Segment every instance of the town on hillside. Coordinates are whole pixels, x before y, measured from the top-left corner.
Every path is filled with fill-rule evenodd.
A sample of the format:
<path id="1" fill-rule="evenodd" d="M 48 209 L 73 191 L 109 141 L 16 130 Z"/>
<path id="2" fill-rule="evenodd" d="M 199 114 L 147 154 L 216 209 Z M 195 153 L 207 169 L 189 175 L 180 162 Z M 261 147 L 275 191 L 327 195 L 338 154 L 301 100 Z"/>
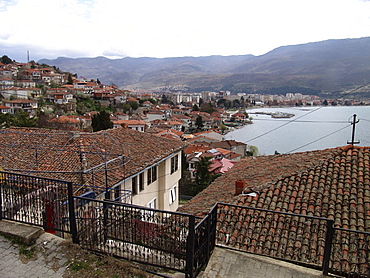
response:
<path id="1" fill-rule="evenodd" d="M 243 94 L 235 95 L 225 91 L 194 94 L 175 92 L 135 92 L 104 84 L 98 79 L 89 79 L 37 62 L 17 63 L 5 55 L 0 58 L 0 184 L 2 203 L 2 219 L 11 220 L 41 226 L 49 232 L 61 236 L 68 234 L 74 242 L 92 251 L 182 272 L 195 278 L 206 265 L 216 245 L 308 266 L 336 274 L 355 274 L 347 277 L 369 277 L 369 231 L 370 187 L 369 174 L 370 148 L 350 145 L 330 149 L 280 155 L 258 156 L 258 147 L 233 140 L 225 140 L 224 135 L 231 130 L 254 122 L 247 112 L 247 108 L 269 106 L 362 105 L 370 104 L 363 100 L 324 100 L 317 97 L 288 92 L 283 96 Z M 293 114 L 271 114 L 271 117 L 289 117 Z"/>
<path id="2" fill-rule="evenodd" d="M 246 108 L 269 106 L 303 106 L 328 105 L 354 105 L 367 104 L 362 101 L 353 101 L 343 100 L 342 104 L 337 101 L 331 103 L 316 96 L 288 92 L 284 95 L 231 94 L 229 91 L 193 93 L 169 92 L 138 92 L 117 88 L 114 84 L 108 85 L 101 83 L 99 79 L 88 79 L 45 64 L 39 64 L 33 61 L 26 63 L 19 63 L 4 55 L 0 59 L 0 106 L 1 128 L 16 127 L 35 127 L 66 131 L 92 132 L 112 128 L 127 128 L 157 136 L 187 142 L 187 147 L 183 150 L 186 157 L 186 172 L 183 176 L 183 184 L 193 184 L 198 178 L 197 163 L 208 163 L 208 170 L 213 178 L 227 172 L 241 159 L 248 155 L 257 155 L 257 147 L 232 140 L 224 140 L 224 135 L 229 131 L 247 124 L 253 124 L 252 118 L 246 113 Z M 198 181 L 198 189 L 190 185 L 183 190 L 183 194 L 192 196 L 204 188 L 205 184 L 200 186 Z M 289 117 L 294 115 L 272 114 L 272 118 Z M 209 184 L 212 178 L 201 177 Z"/>

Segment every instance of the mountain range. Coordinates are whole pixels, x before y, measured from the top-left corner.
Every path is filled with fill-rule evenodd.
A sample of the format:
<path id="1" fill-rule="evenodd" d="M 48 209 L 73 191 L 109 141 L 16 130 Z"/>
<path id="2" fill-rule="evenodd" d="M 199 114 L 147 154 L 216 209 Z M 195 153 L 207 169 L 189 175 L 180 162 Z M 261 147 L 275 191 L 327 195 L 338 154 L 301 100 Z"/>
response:
<path id="1" fill-rule="evenodd" d="M 187 57 L 161 58 L 135 58 L 127 57 L 119 59 L 109 59 L 104 57 L 88 58 L 66 58 L 60 57 L 53 60 L 43 59 L 37 62 L 55 66 L 62 70 L 77 74 L 89 78 L 99 79 L 103 84 L 114 84 L 119 87 L 134 90 L 163 90 L 197 92 L 204 91 L 230 91 L 234 93 L 262 93 L 277 94 L 291 92 L 316 95 L 339 94 L 370 82 L 370 37 L 354 39 L 329 40 L 318 42 L 279 47 L 263 55 L 258 56 L 248 55 L 225 56 Z M 366 86 L 356 92 L 361 96 L 370 97 L 370 87 Z"/>

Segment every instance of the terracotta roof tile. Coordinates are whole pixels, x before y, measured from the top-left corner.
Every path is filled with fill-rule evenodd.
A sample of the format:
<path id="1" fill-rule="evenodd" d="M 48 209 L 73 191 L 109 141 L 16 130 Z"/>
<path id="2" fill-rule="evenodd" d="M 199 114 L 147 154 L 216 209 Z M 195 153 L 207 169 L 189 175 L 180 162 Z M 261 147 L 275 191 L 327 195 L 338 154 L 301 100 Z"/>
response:
<path id="1" fill-rule="evenodd" d="M 11 128 L 0 131 L 0 147 L 2 151 L 0 155 L 0 165 L 6 170 L 72 181 L 78 184 L 86 184 L 98 186 L 105 186 L 103 171 L 104 157 L 109 161 L 108 166 L 108 177 L 109 185 L 113 185 L 122 180 L 154 164 L 163 158 L 183 148 L 184 143 L 159 137 L 129 129 L 112 129 L 93 133 L 79 132 L 62 132 L 54 130 L 31 128 Z"/>
<path id="2" fill-rule="evenodd" d="M 356 147 L 348 146 L 334 149 L 285 155 L 258 157 L 254 159 L 248 158 L 241 161 L 187 204 L 180 210 L 200 215 L 209 210 L 207 209 L 216 202 L 225 202 L 243 206 L 328 218 L 334 220 L 334 227 L 370 232 L 370 184 L 369 177 L 370 147 Z M 302 217 L 275 214 L 250 210 L 246 212 L 230 205 L 219 208 L 218 223 L 219 233 L 218 242 L 232 248 L 236 248 L 265 255 L 317 265 L 322 264 L 326 227 L 325 221 L 315 220 L 308 220 Z M 343 232 L 338 232 L 336 241 L 340 241 L 342 249 L 338 255 L 333 255 L 333 268 L 338 271 L 350 272 L 359 265 L 355 262 L 358 250 L 349 256 L 349 236 Z M 234 197 L 235 180 L 242 179 L 246 181 L 246 186 L 256 192 L 256 196 L 239 195 Z M 335 261 L 335 257 L 341 257 L 340 263 Z M 363 273 L 368 274 L 366 268 Z"/>

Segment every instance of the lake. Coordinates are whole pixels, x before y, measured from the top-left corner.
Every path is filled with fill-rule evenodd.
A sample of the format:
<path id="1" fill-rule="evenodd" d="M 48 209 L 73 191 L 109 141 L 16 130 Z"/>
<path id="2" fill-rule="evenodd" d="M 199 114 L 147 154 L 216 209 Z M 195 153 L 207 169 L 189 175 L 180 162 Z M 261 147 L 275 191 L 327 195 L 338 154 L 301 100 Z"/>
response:
<path id="1" fill-rule="evenodd" d="M 258 147 L 259 155 L 267 155 L 274 154 L 276 151 L 280 153 L 289 153 L 330 148 L 347 145 L 352 139 L 353 115 L 356 114 L 359 121 L 355 126 L 355 141 L 361 141 L 357 146 L 370 146 L 370 106 L 329 106 L 327 107 L 304 107 L 270 108 L 260 108 L 247 110 L 247 112 L 253 119 L 253 124 L 247 125 L 239 129 L 232 131 L 225 135 L 225 139 L 231 139 Z M 291 118 L 273 118 L 269 115 L 255 114 L 257 112 L 264 112 L 268 113 L 281 112 L 294 114 L 295 116 Z"/>

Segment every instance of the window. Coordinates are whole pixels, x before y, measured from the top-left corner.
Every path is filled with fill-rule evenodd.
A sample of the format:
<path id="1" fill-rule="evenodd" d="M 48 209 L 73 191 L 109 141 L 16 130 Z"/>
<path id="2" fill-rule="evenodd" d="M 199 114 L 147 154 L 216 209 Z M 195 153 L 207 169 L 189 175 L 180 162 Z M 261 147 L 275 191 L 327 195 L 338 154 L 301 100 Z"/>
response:
<path id="1" fill-rule="evenodd" d="M 141 173 L 139 176 L 139 189 L 140 191 L 144 190 L 144 173 Z"/>
<path id="2" fill-rule="evenodd" d="M 152 182 L 156 181 L 157 179 L 157 166 L 153 166 L 155 167 L 152 167 Z"/>
<path id="3" fill-rule="evenodd" d="M 169 199 L 169 203 L 170 205 L 174 202 L 176 201 L 176 186 L 172 187 L 170 190 Z"/>
<path id="4" fill-rule="evenodd" d="M 172 174 L 178 170 L 178 155 L 177 155 L 171 158 L 171 174 Z"/>
<path id="5" fill-rule="evenodd" d="M 151 184 L 152 182 L 152 168 L 150 169 L 148 169 L 147 174 L 147 185 Z"/>
<path id="6" fill-rule="evenodd" d="M 156 198 L 155 198 L 147 204 L 146 207 L 154 209 L 156 209 Z"/>
<path id="7" fill-rule="evenodd" d="M 136 195 L 138 193 L 137 182 L 137 178 L 136 176 L 132 178 L 132 195 Z"/>
<path id="8" fill-rule="evenodd" d="M 142 210 L 141 215 L 142 213 L 142 221 L 145 221 L 155 223 L 157 219 L 155 211 L 147 210 Z M 153 209 L 156 209 L 156 198 L 155 198 L 152 200 L 147 204 L 146 203 L 146 207 Z M 150 228 L 150 227 L 151 226 L 147 227 Z"/>

